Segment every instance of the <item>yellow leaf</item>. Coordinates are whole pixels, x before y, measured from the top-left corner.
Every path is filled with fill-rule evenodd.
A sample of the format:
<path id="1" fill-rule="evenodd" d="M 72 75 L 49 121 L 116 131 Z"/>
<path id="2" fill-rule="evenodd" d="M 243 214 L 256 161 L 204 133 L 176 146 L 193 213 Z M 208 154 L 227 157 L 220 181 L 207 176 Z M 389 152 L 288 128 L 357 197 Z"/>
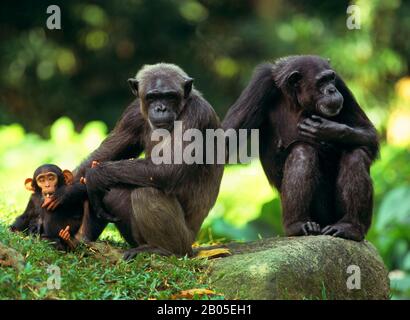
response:
<path id="1" fill-rule="evenodd" d="M 197 258 L 201 259 L 206 258 L 214 258 L 223 257 L 231 255 L 231 252 L 226 248 L 217 248 L 219 249 L 203 250 L 199 251 L 196 257 Z"/>
<path id="2" fill-rule="evenodd" d="M 206 295 L 215 294 L 215 292 L 211 290 L 207 289 L 199 288 L 197 289 L 193 289 L 181 291 L 180 293 L 176 294 L 171 297 L 173 299 L 182 299 L 180 298 L 192 299 L 196 294 L 197 296 Z"/>

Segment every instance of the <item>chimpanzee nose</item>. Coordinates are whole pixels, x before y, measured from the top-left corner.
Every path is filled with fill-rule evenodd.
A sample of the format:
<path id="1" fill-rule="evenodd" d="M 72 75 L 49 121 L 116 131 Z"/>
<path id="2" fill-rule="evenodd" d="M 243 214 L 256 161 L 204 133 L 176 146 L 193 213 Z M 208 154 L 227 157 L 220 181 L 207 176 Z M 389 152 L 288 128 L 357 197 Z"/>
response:
<path id="1" fill-rule="evenodd" d="M 166 111 L 166 107 L 165 106 L 161 104 L 162 105 L 158 105 L 154 108 L 155 112 L 164 112 Z"/>

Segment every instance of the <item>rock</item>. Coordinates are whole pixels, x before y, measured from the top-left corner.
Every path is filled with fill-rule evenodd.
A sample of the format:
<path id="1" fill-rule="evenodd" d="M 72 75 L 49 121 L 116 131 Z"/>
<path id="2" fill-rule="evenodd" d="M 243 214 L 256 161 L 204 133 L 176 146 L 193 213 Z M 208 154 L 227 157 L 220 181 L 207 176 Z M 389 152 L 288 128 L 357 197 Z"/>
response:
<path id="1" fill-rule="evenodd" d="M 18 252 L 12 248 L 9 247 L 0 242 L 0 267 L 11 267 L 18 271 L 21 271 L 24 267 L 25 266 L 24 257 Z"/>
<path id="2" fill-rule="evenodd" d="M 236 243 L 227 245 L 233 255 L 225 258 L 216 259 L 211 261 L 210 276 L 212 287 L 219 293 L 224 294 L 227 299 L 389 299 L 389 286 L 388 273 L 381 258 L 374 247 L 368 241 L 356 242 L 328 236 L 308 236 L 304 237 L 272 238 L 243 244 Z M 360 289 L 348 288 L 347 283 L 360 286 Z M 360 270 L 355 267 L 347 272 L 350 265 L 358 266 Z"/>
<path id="3" fill-rule="evenodd" d="M 106 261 L 110 263 L 115 264 L 123 260 L 123 252 L 120 250 L 111 246 L 111 245 L 106 242 L 102 241 L 98 241 L 100 242 L 95 242 L 87 244 L 87 246 L 88 250 L 92 252 L 95 258 L 102 261 Z"/>

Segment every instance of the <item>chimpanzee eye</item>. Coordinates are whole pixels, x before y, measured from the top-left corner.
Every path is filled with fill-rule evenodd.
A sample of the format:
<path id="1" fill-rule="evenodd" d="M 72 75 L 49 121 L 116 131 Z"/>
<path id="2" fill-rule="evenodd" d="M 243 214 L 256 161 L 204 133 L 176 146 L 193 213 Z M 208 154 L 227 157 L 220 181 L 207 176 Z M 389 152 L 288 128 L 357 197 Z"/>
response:
<path id="1" fill-rule="evenodd" d="M 324 77 L 323 77 L 321 78 L 317 81 L 317 87 L 320 88 L 329 81 Z"/>
<path id="2" fill-rule="evenodd" d="M 336 74 L 333 72 L 328 74 L 327 74 L 321 77 L 317 80 L 317 85 L 319 88 L 329 83 L 330 82 L 334 82 L 336 78 Z"/>
<path id="3" fill-rule="evenodd" d="M 150 103 L 154 100 L 155 97 L 152 95 L 148 94 L 145 96 L 145 100 Z"/>
<path id="4" fill-rule="evenodd" d="M 171 103 L 176 103 L 178 100 L 178 96 L 172 93 L 166 95 L 166 99 Z"/>

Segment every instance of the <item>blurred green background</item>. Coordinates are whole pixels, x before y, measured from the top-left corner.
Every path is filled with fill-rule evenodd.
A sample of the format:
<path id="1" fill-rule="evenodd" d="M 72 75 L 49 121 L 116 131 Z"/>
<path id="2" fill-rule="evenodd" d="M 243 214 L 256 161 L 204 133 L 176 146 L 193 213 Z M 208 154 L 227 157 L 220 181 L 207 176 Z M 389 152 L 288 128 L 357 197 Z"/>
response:
<path id="1" fill-rule="evenodd" d="M 382 140 L 381 157 L 372 168 L 375 191 L 375 207 L 373 224 L 367 238 L 377 247 L 389 269 L 394 298 L 410 298 L 410 41 L 410 2 L 397 0 L 328 1 L 292 1 L 256 0 L 250 1 L 190 0 L 56 1 L 3 1 L 0 16 L 0 195 L 1 223 L 9 223 L 23 209 L 29 196 L 23 188 L 23 182 L 39 164 L 50 162 L 71 170 L 100 143 L 132 98 L 125 79 L 134 75 L 143 64 L 164 61 L 178 64 L 195 79 L 195 83 L 222 118 L 246 84 L 255 65 L 262 61 L 271 61 L 281 56 L 292 54 L 317 54 L 331 59 L 331 63 L 347 82 L 358 100 L 378 129 Z M 280 205 L 277 192 L 270 187 L 259 165 L 257 161 L 249 165 L 226 167 L 218 201 L 205 223 L 199 236 L 199 241 L 226 239 L 247 240 L 282 234 Z M 60 5 L 62 15 L 62 30 L 48 30 L 45 26 L 47 17 L 46 8 L 52 4 Z M 356 4 L 360 7 L 361 29 L 349 30 L 346 26 L 348 4 Z"/>

